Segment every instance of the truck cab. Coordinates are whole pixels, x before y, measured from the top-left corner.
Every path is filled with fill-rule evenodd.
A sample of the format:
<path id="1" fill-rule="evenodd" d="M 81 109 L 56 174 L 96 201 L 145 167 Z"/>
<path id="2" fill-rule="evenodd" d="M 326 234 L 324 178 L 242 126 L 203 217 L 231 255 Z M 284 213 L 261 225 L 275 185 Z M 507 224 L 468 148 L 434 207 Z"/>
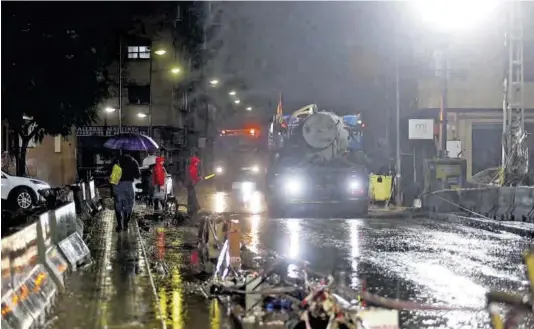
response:
<path id="1" fill-rule="evenodd" d="M 261 128 L 257 126 L 249 126 L 249 127 L 238 129 L 222 129 L 215 141 L 214 160 L 215 185 L 218 191 L 228 191 L 239 188 L 244 183 L 252 183 L 256 189 L 261 189 L 263 185 L 267 166 L 267 159 L 266 140 L 262 135 L 263 133 Z"/>

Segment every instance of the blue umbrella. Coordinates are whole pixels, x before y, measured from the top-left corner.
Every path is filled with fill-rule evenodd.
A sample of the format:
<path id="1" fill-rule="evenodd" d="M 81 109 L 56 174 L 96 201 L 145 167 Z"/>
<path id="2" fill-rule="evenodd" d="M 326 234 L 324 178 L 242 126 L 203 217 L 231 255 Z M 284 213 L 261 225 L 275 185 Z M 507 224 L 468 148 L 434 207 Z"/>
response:
<path id="1" fill-rule="evenodd" d="M 139 134 L 129 133 L 123 133 L 114 136 L 110 138 L 105 142 L 104 147 L 111 149 L 123 150 L 128 151 L 142 151 L 151 152 L 156 151 L 159 147 L 157 143 L 151 138 L 147 136 Z"/>

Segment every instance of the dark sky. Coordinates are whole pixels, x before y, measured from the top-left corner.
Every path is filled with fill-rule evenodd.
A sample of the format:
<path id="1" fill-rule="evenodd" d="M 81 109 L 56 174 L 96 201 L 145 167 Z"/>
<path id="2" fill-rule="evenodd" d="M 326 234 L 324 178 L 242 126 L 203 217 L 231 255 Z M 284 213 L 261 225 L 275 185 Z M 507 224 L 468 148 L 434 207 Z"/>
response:
<path id="1" fill-rule="evenodd" d="M 237 74 L 245 80 L 250 89 L 244 97 L 266 105 L 270 99 L 276 106 L 278 91 L 282 92 L 286 107 L 293 109 L 311 103 L 317 103 L 329 108 L 342 107 L 346 110 L 360 111 L 362 107 L 369 107 L 373 98 L 369 96 L 371 82 L 363 76 L 361 70 L 371 66 L 356 60 L 363 51 L 369 59 L 388 55 L 388 51 L 391 47 L 391 19 L 387 17 L 391 10 L 391 4 L 375 2 L 223 2 L 222 34 L 225 44 L 224 48 L 219 52 L 218 69 Z"/>

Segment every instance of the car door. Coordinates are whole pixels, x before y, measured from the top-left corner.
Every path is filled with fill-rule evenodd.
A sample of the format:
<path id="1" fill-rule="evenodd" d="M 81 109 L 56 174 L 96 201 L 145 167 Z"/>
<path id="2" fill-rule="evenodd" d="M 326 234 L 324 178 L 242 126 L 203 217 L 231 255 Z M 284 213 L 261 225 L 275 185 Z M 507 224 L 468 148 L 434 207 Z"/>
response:
<path id="1" fill-rule="evenodd" d="M 1 174 L 1 198 L 5 200 L 7 200 L 7 198 L 11 189 L 10 183 L 9 176 L 2 171 Z"/>

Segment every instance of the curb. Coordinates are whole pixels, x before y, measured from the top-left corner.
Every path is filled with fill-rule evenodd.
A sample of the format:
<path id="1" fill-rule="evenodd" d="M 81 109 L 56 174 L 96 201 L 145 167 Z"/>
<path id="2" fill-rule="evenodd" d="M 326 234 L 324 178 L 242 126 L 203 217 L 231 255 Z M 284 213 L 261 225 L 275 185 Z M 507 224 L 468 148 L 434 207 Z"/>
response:
<path id="1" fill-rule="evenodd" d="M 519 227 L 511 225 L 505 223 L 507 222 L 501 222 L 490 219 L 478 218 L 463 216 L 455 214 L 439 214 L 439 213 L 432 216 L 439 220 L 445 220 L 452 223 L 456 223 L 495 232 L 496 231 L 503 231 L 522 236 L 527 237 L 534 238 L 534 224 L 532 228 L 526 227 Z M 519 223 L 515 221 L 509 223 Z"/>

